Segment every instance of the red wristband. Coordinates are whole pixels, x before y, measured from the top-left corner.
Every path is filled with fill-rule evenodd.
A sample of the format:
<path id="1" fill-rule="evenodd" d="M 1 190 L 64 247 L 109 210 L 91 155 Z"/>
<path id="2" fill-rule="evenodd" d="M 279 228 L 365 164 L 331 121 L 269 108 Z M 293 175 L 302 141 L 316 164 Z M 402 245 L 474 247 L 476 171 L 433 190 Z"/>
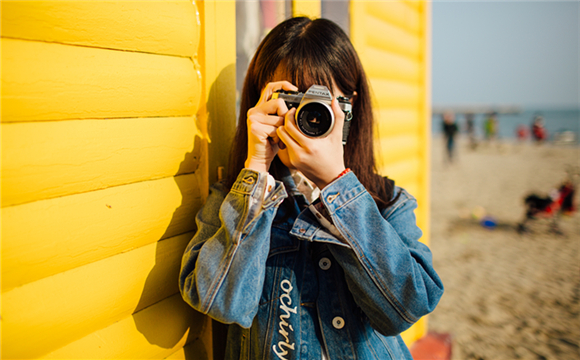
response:
<path id="1" fill-rule="evenodd" d="M 351 169 L 349 168 L 347 168 L 339 174 L 335 180 L 343 176 L 351 171 Z"/>

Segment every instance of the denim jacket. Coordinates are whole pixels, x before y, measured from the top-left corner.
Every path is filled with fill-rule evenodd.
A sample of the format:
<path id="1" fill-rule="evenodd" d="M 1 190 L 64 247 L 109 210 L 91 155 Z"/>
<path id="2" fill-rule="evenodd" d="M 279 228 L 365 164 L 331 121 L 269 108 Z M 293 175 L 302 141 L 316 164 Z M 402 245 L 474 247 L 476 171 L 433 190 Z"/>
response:
<path id="1" fill-rule="evenodd" d="M 417 206 L 416 200 L 403 189 L 395 187 L 395 193 L 401 195 L 393 205 L 380 212 L 372 197 L 351 171 L 322 189 L 320 199 L 341 235 L 337 237 L 321 225 L 308 207 L 309 203 L 297 189 L 288 171 L 264 200 L 266 176 L 244 168 L 229 191 L 220 182 L 213 186 L 206 203 L 196 217 L 198 229 L 183 257 L 179 283 L 182 296 L 194 308 L 229 326 L 226 359 L 395 359 L 413 359 L 399 334 L 435 308 L 443 292 L 443 286 L 432 266 L 432 257 L 429 248 L 418 241 L 422 234 L 416 223 L 413 211 Z M 259 202 L 258 206 L 249 206 L 250 202 Z"/>

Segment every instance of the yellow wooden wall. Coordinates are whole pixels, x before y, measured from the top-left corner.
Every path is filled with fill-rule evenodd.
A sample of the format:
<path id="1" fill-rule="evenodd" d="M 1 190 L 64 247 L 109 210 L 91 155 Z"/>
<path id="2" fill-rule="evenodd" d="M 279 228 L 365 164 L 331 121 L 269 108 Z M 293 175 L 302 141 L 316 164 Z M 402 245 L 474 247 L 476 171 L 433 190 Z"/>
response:
<path id="1" fill-rule="evenodd" d="M 351 39 L 358 52 L 371 84 L 374 95 L 374 104 L 378 122 L 378 131 L 376 135 L 379 172 L 395 180 L 396 184 L 405 188 L 418 199 L 418 207 L 416 213 L 418 226 L 424 231 L 423 242 L 429 243 L 429 194 L 430 90 L 430 7 L 427 1 L 404 0 L 392 1 L 357 1 L 351 1 Z M 408 345 L 426 333 L 426 319 L 424 318 L 402 335 Z"/>
<path id="2" fill-rule="evenodd" d="M 312 18 L 319 18 L 321 15 L 321 0 L 292 0 L 292 16 L 296 17 L 299 16 L 306 16 Z"/>
<path id="3" fill-rule="evenodd" d="M 223 164 L 223 152 L 211 148 L 212 120 L 233 115 L 235 80 L 231 65 L 235 62 L 235 7 L 233 1 L 165 1 L 1 1 L 1 264 L 2 268 L 1 353 L 2 359 L 33 358 L 101 359 L 158 358 L 212 359 L 211 322 L 185 304 L 178 293 L 177 278 L 181 256 L 194 231 L 193 217 L 207 195 L 209 181 Z M 220 119 L 221 135 L 230 134 L 235 118 Z"/>

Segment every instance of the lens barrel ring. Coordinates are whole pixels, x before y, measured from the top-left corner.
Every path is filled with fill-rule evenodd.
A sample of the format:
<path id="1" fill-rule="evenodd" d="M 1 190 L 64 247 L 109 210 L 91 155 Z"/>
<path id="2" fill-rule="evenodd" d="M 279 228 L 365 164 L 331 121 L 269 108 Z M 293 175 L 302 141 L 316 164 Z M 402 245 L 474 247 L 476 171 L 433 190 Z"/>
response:
<path id="1" fill-rule="evenodd" d="M 326 137 L 332 131 L 335 123 L 334 114 L 330 105 L 326 101 L 312 100 L 306 100 L 301 103 L 296 112 L 296 122 L 298 129 L 305 135 L 314 138 Z"/>

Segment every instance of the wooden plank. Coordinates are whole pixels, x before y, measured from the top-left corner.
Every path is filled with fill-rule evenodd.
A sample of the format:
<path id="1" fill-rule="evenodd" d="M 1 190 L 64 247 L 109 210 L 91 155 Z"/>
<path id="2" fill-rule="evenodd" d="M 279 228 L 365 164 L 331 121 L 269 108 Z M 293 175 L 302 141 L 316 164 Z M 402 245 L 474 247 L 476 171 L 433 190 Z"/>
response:
<path id="1" fill-rule="evenodd" d="M 421 147 L 420 140 L 415 134 L 409 134 L 407 135 L 393 136 L 377 139 L 377 144 L 380 162 L 377 162 L 377 167 L 382 167 L 392 163 L 394 163 L 408 159 L 418 158 Z"/>
<path id="2" fill-rule="evenodd" d="M 181 349 L 167 357 L 164 359 L 177 360 L 210 360 L 218 358 L 213 356 L 212 346 L 211 329 L 208 329 L 204 335 L 204 336 L 186 345 Z"/>
<path id="3" fill-rule="evenodd" d="M 44 122 L 14 123 L 2 124 L 2 206 L 8 206 L 89 191 L 140 181 L 193 172 L 199 167 L 205 144 L 194 117 L 175 117 L 173 118 L 154 118 Z"/>
<path id="4" fill-rule="evenodd" d="M 418 12 L 421 12 L 423 5 L 423 4 L 425 0 L 404 0 L 404 2 L 405 4 L 413 9 Z"/>
<path id="5" fill-rule="evenodd" d="M 420 166 L 420 162 L 418 158 L 412 158 L 392 163 L 388 163 L 378 168 L 378 173 L 387 176 L 395 180 L 396 184 L 403 187 L 407 188 L 411 184 L 413 184 L 417 182 L 420 173 L 418 172 L 421 170 Z"/>
<path id="6" fill-rule="evenodd" d="M 187 57 L 193 57 L 198 47 L 200 27 L 195 2 L 183 0 L 181 1 L 2 1 L 2 36 L 13 38 L 105 48 L 165 54 Z"/>
<path id="7" fill-rule="evenodd" d="M 420 126 L 422 126 L 422 120 L 418 111 L 411 109 L 385 108 L 381 108 L 376 111 L 377 130 L 375 136 L 377 138 L 410 134 L 416 135 L 420 130 Z"/>
<path id="8" fill-rule="evenodd" d="M 432 32 L 431 19 L 431 3 L 427 1 L 421 1 L 421 8 L 422 40 L 423 63 L 422 72 L 422 86 L 424 89 L 421 111 L 421 123 L 419 135 L 421 139 L 423 147 L 421 151 L 422 156 L 420 189 L 419 190 L 422 196 L 419 200 L 419 208 L 417 213 L 418 221 L 422 223 L 422 228 L 425 234 L 424 241 L 429 246 L 430 236 L 430 210 L 431 206 L 430 193 L 431 171 L 430 167 L 431 161 L 431 139 L 432 135 L 431 126 L 431 112 L 432 108 L 431 103 L 432 90 L 431 81 L 431 65 L 432 61 L 431 40 Z M 423 335 L 426 333 L 427 326 L 425 323 Z"/>
<path id="9" fill-rule="evenodd" d="M 44 359 L 160 359 L 165 358 L 178 351 L 188 342 L 195 342 L 208 330 L 210 319 L 202 314 L 196 311 L 183 301 L 180 294 L 175 294 L 132 315 L 88 335 L 42 357 Z"/>
<path id="10" fill-rule="evenodd" d="M 198 2 L 201 20 L 204 25 L 200 47 L 200 52 L 198 57 L 204 76 L 202 101 L 206 106 L 201 107 L 199 113 L 200 124 L 212 124 L 208 127 L 208 137 L 212 140 L 208 145 L 208 166 L 209 184 L 217 181 L 220 167 L 226 167 L 229 160 L 229 150 L 234 136 L 237 123 L 236 118 L 236 41 L 235 0 L 223 0 L 221 1 L 204 1 Z"/>
<path id="11" fill-rule="evenodd" d="M 417 109 L 422 101 L 422 88 L 419 84 L 413 85 L 397 81 L 385 80 L 371 77 L 370 82 L 375 97 L 376 103 L 380 108 L 392 108 Z"/>
<path id="12" fill-rule="evenodd" d="M 146 307 L 178 292 L 177 282 L 181 258 L 185 248 L 193 234 L 187 233 L 114 256 L 19 287 L 2 294 L 2 358 L 35 358 L 51 352 L 118 321 Z"/>
<path id="13" fill-rule="evenodd" d="M 1 42 L 2 52 L 2 122 L 78 119 L 91 119 L 137 117 L 192 116 L 197 110 L 200 98 L 200 75 L 192 59 L 160 55 L 72 46 L 50 43 L 16 40 L 2 38 Z"/>
<path id="14" fill-rule="evenodd" d="M 412 59 L 419 60 L 422 51 L 421 44 L 421 38 L 416 33 L 410 33 L 399 27 L 393 24 L 371 16 L 367 16 L 365 20 L 367 23 L 365 41 L 367 46 L 379 49 L 392 51 L 392 52 Z"/>
<path id="15" fill-rule="evenodd" d="M 412 34 L 419 34 L 421 27 L 421 19 L 418 11 L 410 7 L 402 1 L 368 1 L 366 4 L 366 10 L 369 15 L 382 20 L 382 21 L 391 23 Z"/>
<path id="16" fill-rule="evenodd" d="M 353 45 L 358 53 L 359 57 L 364 56 L 365 52 L 367 48 L 367 43 L 366 39 L 369 32 L 365 27 L 365 24 L 367 20 L 366 7 L 366 3 L 361 1 L 349 1 L 350 13 L 350 38 Z"/>
<path id="17" fill-rule="evenodd" d="M 31 203 L 2 209 L 2 292 L 6 291 L 50 276 L 167 238 L 195 230 L 194 217 L 204 200 L 202 196 L 205 180 L 195 173 L 181 176 L 143 182 L 92 192 Z"/>
<path id="18" fill-rule="evenodd" d="M 295 17 L 300 16 L 304 16 L 312 18 L 320 18 L 321 14 L 321 0 L 292 0 L 292 15 Z"/>
<path id="19" fill-rule="evenodd" d="M 365 70 L 368 76 L 372 78 L 378 78 L 388 80 L 394 80 L 412 84 L 418 84 L 422 73 L 420 68 L 421 64 L 417 61 L 387 51 L 374 48 L 368 48 L 363 59 L 360 60 L 365 64 Z"/>

